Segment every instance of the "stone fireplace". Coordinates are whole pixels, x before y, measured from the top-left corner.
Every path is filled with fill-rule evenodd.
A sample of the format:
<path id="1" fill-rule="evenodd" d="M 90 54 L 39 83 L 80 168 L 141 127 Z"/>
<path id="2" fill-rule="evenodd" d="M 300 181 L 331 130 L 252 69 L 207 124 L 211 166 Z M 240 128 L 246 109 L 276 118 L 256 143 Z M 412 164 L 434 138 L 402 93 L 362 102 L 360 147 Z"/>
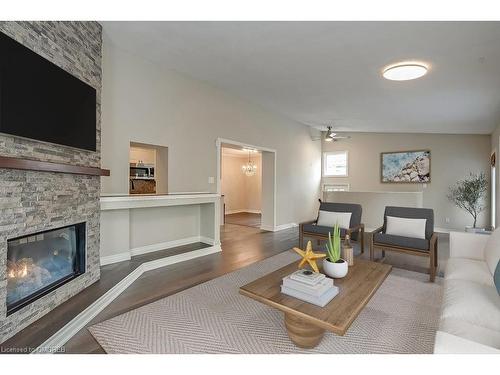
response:
<path id="1" fill-rule="evenodd" d="M 100 225 L 100 176 L 85 173 L 7 168 L 0 168 L 0 343 L 5 341 L 99 279 L 100 275 L 99 257 Z M 101 65 L 102 29 L 98 22 L 7 22 L 1 21 L 0 32 L 6 34 L 96 89 L 96 134 L 97 152 L 89 151 L 0 134 L 0 157 L 25 159 L 83 167 L 100 168 L 101 108 Z"/>

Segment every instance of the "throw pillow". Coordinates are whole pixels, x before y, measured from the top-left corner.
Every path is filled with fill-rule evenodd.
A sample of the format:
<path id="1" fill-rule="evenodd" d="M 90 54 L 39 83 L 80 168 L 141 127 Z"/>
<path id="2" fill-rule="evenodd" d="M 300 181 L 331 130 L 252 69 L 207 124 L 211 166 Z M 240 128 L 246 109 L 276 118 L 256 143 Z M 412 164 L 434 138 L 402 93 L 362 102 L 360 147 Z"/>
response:
<path id="1" fill-rule="evenodd" d="M 318 220 L 316 225 L 322 226 L 333 227 L 338 222 L 339 227 L 346 229 L 350 228 L 350 221 L 352 213 L 348 212 L 333 212 L 320 210 Z"/>
<path id="2" fill-rule="evenodd" d="M 417 219 L 396 217 L 390 216 L 386 216 L 386 229 L 385 233 L 387 234 L 414 238 L 425 239 L 425 235 L 426 219 Z"/>
<path id="3" fill-rule="evenodd" d="M 498 293 L 500 296 L 500 261 L 499 261 L 496 267 L 496 269 L 494 275 L 494 283 L 496 287 Z"/>

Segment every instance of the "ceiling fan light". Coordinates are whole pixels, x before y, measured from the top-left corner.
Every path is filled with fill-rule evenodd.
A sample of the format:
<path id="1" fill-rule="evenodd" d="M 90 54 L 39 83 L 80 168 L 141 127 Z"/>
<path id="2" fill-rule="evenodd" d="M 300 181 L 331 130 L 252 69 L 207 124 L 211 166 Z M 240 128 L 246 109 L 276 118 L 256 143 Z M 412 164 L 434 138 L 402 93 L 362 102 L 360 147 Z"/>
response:
<path id="1" fill-rule="evenodd" d="M 385 68 L 382 73 L 384 78 L 389 80 L 398 81 L 403 81 L 416 79 L 421 77 L 427 74 L 428 68 L 425 64 L 413 62 L 399 62 L 401 63 L 394 64 Z"/>

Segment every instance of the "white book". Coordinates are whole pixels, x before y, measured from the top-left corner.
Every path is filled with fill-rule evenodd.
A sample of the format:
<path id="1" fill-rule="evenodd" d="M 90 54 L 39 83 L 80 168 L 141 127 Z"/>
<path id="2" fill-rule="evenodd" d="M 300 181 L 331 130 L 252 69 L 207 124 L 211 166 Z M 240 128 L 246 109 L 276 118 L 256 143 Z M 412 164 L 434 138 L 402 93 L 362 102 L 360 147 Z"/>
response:
<path id="1" fill-rule="evenodd" d="M 320 282 L 317 285 L 313 286 L 299 282 L 288 277 L 283 278 L 283 286 L 300 291 L 301 292 L 306 293 L 313 296 L 320 296 L 330 288 L 333 287 L 333 279 L 325 278 Z"/>
<path id="2" fill-rule="evenodd" d="M 337 286 L 334 286 L 327 290 L 322 296 L 318 297 L 311 296 L 305 293 L 300 292 L 296 290 L 286 287 L 282 285 L 281 290 L 282 293 L 301 300 L 318 306 L 323 307 L 326 305 L 338 294 L 339 290 Z"/>
<path id="3" fill-rule="evenodd" d="M 314 285 L 318 284 L 321 280 L 325 279 L 326 276 L 320 273 L 312 272 L 308 270 L 298 270 L 291 274 L 289 277 L 294 280 L 302 282 L 309 285 Z"/>

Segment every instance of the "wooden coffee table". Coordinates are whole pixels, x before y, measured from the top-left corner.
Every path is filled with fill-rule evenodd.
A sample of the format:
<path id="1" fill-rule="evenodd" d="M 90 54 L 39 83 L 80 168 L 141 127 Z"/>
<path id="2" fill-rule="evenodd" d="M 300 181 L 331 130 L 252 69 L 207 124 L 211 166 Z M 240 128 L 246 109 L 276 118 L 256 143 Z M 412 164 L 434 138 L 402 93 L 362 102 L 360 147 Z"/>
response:
<path id="1" fill-rule="evenodd" d="M 297 262 L 292 263 L 246 285 L 240 288 L 240 294 L 247 296 L 284 312 L 285 316 L 285 325 L 290 338 L 298 347 L 311 348 L 317 346 L 322 339 L 325 329 L 339 335 L 344 335 L 352 323 L 391 271 L 392 266 L 386 264 L 357 259 L 354 265 L 349 268 L 348 275 L 341 279 L 335 279 L 334 284 L 339 287 L 339 294 L 328 304 L 324 307 L 319 307 L 281 293 L 280 289 L 283 278 L 297 270 Z"/>

